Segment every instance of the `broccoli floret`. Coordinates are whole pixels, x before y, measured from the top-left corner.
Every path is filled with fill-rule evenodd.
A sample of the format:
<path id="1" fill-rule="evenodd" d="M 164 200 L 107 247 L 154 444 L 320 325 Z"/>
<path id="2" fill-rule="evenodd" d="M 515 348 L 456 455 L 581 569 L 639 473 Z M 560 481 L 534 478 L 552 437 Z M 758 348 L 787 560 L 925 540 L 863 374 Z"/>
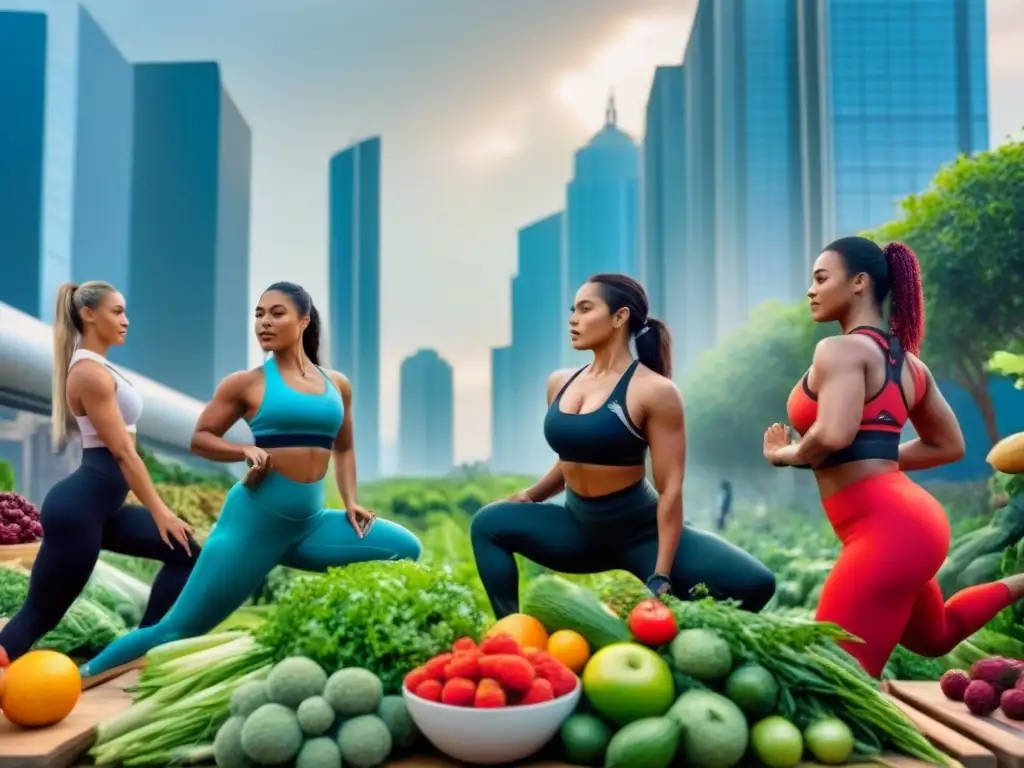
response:
<path id="1" fill-rule="evenodd" d="M 318 663 L 306 657 L 296 656 L 287 658 L 276 664 L 268 676 L 267 681 L 269 696 L 271 701 L 293 709 L 297 708 L 302 701 L 310 697 L 322 694 L 328 677 Z"/>
<path id="2" fill-rule="evenodd" d="M 328 678 L 324 691 L 324 696 L 338 714 L 348 717 L 373 713 L 377 708 L 383 696 L 383 688 L 381 680 L 373 673 L 365 669 L 352 667 L 338 670 Z"/>
<path id="3" fill-rule="evenodd" d="M 398 695 L 387 695 L 382 698 L 376 714 L 382 719 L 391 734 L 394 751 L 403 751 L 413 747 L 419 734 L 418 730 L 409 713 L 403 697 Z"/>
<path id="4" fill-rule="evenodd" d="M 302 747 L 295 762 L 295 768 L 342 768 L 342 759 L 339 747 L 333 740 L 325 737 L 310 739 Z"/>
<path id="5" fill-rule="evenodd" d="M 214 758 L 217 768 L 252 768 L 253 763 L 243 750 L 241 736 L 245 718 L 240 716 L 234 716 L 225 721 L 216 734 L 213 746 Z"/>
<path id="6" fill-rule="evenodd" d="M 287 763 L 296 757 L 304 739 L 303 734 L 295 713 L 281 704 L 271 703 L 262 706 L 246 718 L 241 733 L 241 741 L 244 752 L 250 759 L 262 765 L 278 765 Z"/>
<path id="7" fill-rule="evenodd" d="M 313 696 L 303 701 L 299 706 L 297 712 L 297 719 L 303 731 L 307 736 L 315 737 L 324 735 L 331 727 L 335 719 L 335 711 L 323 696 Z"/>
<path id="8" fill-rule="evenodd" d="M 268 688 L 265 680 L 247 682 L 235 690 L 230 699 L 230 715 L 246 717 L 263 705 L 270 702 Z"/>
<path id="9" fill-rule="evenodd" d="M 375 715 L 360 715 L 345 722 L 340 729 L 338 739 L 343 765 L 347 768 L 376 768 L 384 763 L 390 755 L 392 746 L 391 736 L 384 721 Z"/>

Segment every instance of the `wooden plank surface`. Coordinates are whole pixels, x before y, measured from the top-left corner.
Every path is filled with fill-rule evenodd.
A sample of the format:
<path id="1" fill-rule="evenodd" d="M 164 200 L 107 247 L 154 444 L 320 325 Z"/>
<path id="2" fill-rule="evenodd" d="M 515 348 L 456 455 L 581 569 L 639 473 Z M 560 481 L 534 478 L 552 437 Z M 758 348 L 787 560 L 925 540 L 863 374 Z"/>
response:
<path id="1" fill-rule="evenodd" d="M 943 752 L 954 758 L 966 768 L 997 768 L 997 759 L 995 754 L 989 749 L 932 717 L 923 713 L 907 703 L 889 694 L 887 696 L 908 718 L 929 741 Z"/>
<path id="2" fill-rule="evenodd" d="M 992 751 L 996 757 L 999 768 L 1024 768 L 1024 722 L 1010 720 L 998 712 L 986 717 L 975 715 L 969 712 L 964 704 L 947 699 L 941 691 L 938 683 L 922 682 L 893 682 L 890 687 L 891 694 L 927 715 L 943 723 Z"/>
<path id="3" fill-rule="evenodd" d="M 93 729 L 98 722 L 130 706 L 131 698 L 123 689 L 136 683 L 137 673 L 131 672 L 83 693 L 73 712 L 63 721 L 50 727 L 38 729 L 21 729 L 13 726 L 0 715 L 0 768 L 67 768 L 75 763 L 89 747 L 93 738 Z"/>

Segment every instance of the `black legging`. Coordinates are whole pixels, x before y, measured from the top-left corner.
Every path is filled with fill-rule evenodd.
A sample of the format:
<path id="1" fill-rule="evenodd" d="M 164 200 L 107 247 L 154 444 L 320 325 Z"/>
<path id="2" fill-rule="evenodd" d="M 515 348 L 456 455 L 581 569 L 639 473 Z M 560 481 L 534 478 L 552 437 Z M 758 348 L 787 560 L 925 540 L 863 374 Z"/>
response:
<path id="1" fill-rule="evenodd" d="M 89 580 L 101 550 L 161 561 L 165 564 L 155 579 L 141 626 L 153 625 L 170 609 L 187 581 L 199 551 L 198 545 L 190 540 L 192 558 L 177 543 L 172 550 L 164 543 L 150 514 L 144 507 L 124 504 L 128 488 L 118 463 L 107 448 L 92 448 L 84 450 L 81 467 L 52 487 L 41 506 L 42 543 L 31 573 L 28 595 L 21 609 L 0 631 L 0 643 L 12 661 L 24 654 L 47 633 L 55 628 Z"/>
<path id="2" fill-rule="evenodd" d="M 658 545 L 656 514 L 658 494 L 646 480 L 636 485 L 603 497 L 583 498 L 567 489 L 565 504 L 498 501 L 480 510 L 471 521 L 471 538 L 478 571 L 497 618 L 518 612 L 518 572 L 514 553 L 555 571 L 582 574 L 624 569 L 644 581 L 654 572 Z M 714 597 L 738 599 L 746 611 L 760 611 L 775 593 L 775 579 L 771 571 L 752 555 L 716 535 L 685 524 L 670 575 L 674 594 L 685 599 L 692 588 L 703 582 Z"/>

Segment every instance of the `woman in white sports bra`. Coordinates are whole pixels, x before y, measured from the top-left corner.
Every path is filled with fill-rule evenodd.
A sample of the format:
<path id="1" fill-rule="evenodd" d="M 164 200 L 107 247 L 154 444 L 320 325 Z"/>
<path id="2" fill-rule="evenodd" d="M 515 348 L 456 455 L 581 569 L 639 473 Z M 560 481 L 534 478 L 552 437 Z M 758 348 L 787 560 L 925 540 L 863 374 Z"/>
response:
<path id="1" fill-rule="evenodd" d="M 52 487 L 41 505 L 42 543 L 31 574 L 28 596 L 18 613 L 0 631 L 0 657 L 18 658 L 56 626 L 87 583 L 102 549 L 165 562 L 154 582 L 142 626 L 154 625 L 173 605 L 191 573 L 199 547 L 189 535 L 193 532 L 160 498 L 136 448 L 134 435 L 143 404 L 139 393 L 105 360 L 108 347 L 123 344 L 128 327 L 124 297 L 110 284 L 90 281 L 79 286 L 68 282 L 59 288 L 55 314 L 52 419 L 54 450 L 62 449 L 72 428 L 81 433 L 84 451 L 80 468 Z M 123 504 L 130 488 L 146 507 Z"/>

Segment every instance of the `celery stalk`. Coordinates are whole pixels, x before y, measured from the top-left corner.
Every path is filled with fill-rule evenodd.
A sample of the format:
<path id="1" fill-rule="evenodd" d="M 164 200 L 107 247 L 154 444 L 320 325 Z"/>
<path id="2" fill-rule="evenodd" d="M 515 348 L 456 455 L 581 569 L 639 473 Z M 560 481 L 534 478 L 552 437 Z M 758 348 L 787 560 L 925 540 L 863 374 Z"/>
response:
<path id="1" fill-rule="evenodd" d="M 145 659 L 147 666 L 159 666 L 169 661 L 227 643 L 246 636 L 246 633 L 239 631 L 227 631 L 172 641 L 155 647 L 145 654 Z"/>

